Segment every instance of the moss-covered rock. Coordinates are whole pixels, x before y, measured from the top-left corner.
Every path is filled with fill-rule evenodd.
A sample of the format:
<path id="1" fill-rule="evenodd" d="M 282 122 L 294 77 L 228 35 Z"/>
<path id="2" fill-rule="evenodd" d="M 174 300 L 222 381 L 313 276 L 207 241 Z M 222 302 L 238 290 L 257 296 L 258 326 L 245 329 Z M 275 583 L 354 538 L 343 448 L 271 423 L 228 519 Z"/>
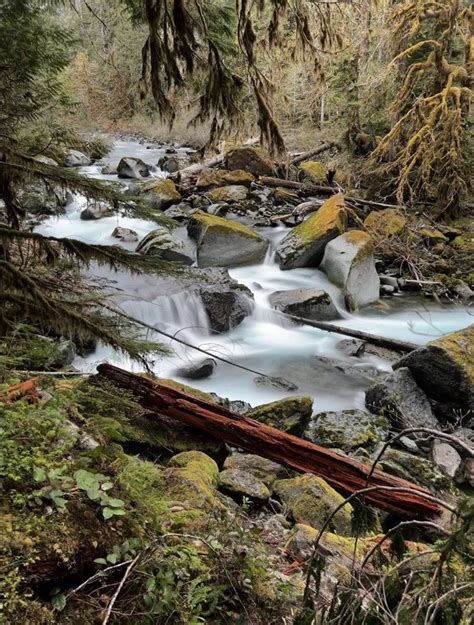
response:
<path id="1" fill-rule="evenodd" d="M 376 271 L 373 254 L 374 246 L 372 237 L 364 231 L 353 230 L 341 235 L 329 242 L 325 249 L 321 267 L 331 281 L 342 287 L 347 308 L 351 311 L 379 300 L 380 280 Z"/>
<path id="2" fill-rule="evenodd" d="M 406 452 L 394 449 L 388 449 L 380 460 L 380 464 L 385 471 L 436 492 L 454 492 L 455 490 L 452 480 L 448 477 L 432 462 L 426 458 Z"/>
<path id="3" fill-rule="evenodd" d="M 223 186 L 206 191 L 206 195 L 211 202 L 215 203 L 222 202 L 235 203 L 244 201 L 248 195 L 248 190 L 246 186 L 235 184 L 237 185 L 231 185 Z"/>
<path id="4" fill-rule="evenodd" d="M 280 243 L 277 249 L 277 256 L 281 269 L 290 269 L 307 266 L 318 266 L 322 259 L 326 245 L 345 230 L 347 223 L 346 208 L 343 194 L 336 194 L 326 201 L 316 212 L 303 222 L 291 230 Z"/>
<path id="5" fill-rule="evenodd" d="M 141 194 L 145 194 L 152 207 L 161 210 L 165 209 L 181 200 L 181 196 L 172 180 L 168 179 L 154 179 L 142 184 L 138 187 Z"/>
<path id="6" fill-rule="evenodd" d="M 440 242 L 444 243 L 449 241 L 448 237 L 439 230 L 431 226 L 424 226 L 419 232 L 420 236 L 431 244 L 435 244 Z"/>
<path id="7" fill-rule="evenodd" d="M 395 364 L 394 368 L 408 367 L 416 382 L 430 398 L 463 411 L 474 411 L 474 323 L 464 330 L 450 334 L 435 340 L 403 357 Z"/>
<path id="8" fill-rule="evenodd" d="M 221 187 L 227 185 L 240 185 L 249 186 L 254 180 L 254 176 L 249 172 L 242 170 L 235 170 L 231 171 L 221 170 L 204 169 L 199 175 L 196 182 L 196 187 L 199 189 L 206 189 L 212 187 Z"/>
<path id="9" fill-rule="evenodd" d="M 311 182 L 322 184 L 327 183 L 328 169 L 322 162 L 318 161 L 306 161 L 297 166 L 305 175 Z"/>
<path id="10" fill-rule="evenodd" d="M 265 256 L 268 246 L 268 242 L 255 232 L 246 226 L 238 222 L 207 214 L 202 211 L 198 211 L 192 215 L 188 225 L 188 234 L 197 241 L 197 259 L 200 267 L 223 267 L 256 263 L 260 262 Z"/>
<path id="11" fill-rule="evenodd" d="M 345 562 L 349 566 L 355 553 L 356 560 L 363 558 L 363 541 L 359 540 L 357 546 L 355 538 L 343 536 L 329 532 L 324 532 L 320 538 L 319 543 L 322 552 L 329 558 L 335 558 Z M 306 560 L 312 555 L 314 544 L 320 533 L 318 530 L 308 525 L 297 523 L 290 532 L 287 537 L 285 544 L 286 549 L 301 559 Z"/>
<path id="12" fill-rule="evenodd" d="M 228 151 L 225 157 L 225 162 L 227 169 L 232 170 L 240 169 L 250 173 L 256 176 L 270 176 L 274 174 L 275 170 L 275 165 L 269 154 L 262 149 L 248 146 L 236 147 Z"/>
<path id="13" fill-rule="evenodd" d="M 323 446 L 337 448 L 347 452 L 360 447 L 371 448 L 387 437 L 389 430 L 388 420 L 382 415 L 375 415 L 356 409 L 336 412 L 321 413 L 314 416 L 305 436 L 315 443 Z"/>
<path id="14" fill-rule="evenodd" d="M 321 478 L 310 474 L 306 474 L 290 479 L 278 480 L 274 485 L 274 491 L 285 505 L 292 518 L 298 523 L 309 525 L 320 530 L 333 510 L 344 501 L 343 497 Z M 334 516 L 329 525 L 328 530 L 343 535 L 350 535 L 351 529 L 351 518 L 352 506 L 348 503 Z"/>
<path id="15" fill-rule="evenodd" d="M 330 296 L 327 292 L 314 288 L 300 288 L 281 291 L 277 291 L 271 294 L 269 300 L 272 307 L 282 312 L 289 314 L 317 320 L 331 320 L 341 318 Z"/>
<path id="16" fill-rule="evenodd" d="M 402 232 L 406 224 L 406 218 L 400 210 L 394 209 L 386 209 L 379 211 L 373 211 L 365 218 L 364 223 L 365 228 L 377 238 L 382 238 L 399 234 Z"/>
<path id="17" fill-rule="evenodd" d="M 135 251 L 149 256 L 153 256 L 165 261 L 180 263 L 186 265 L 191 265 L 194 261 L 193 252 L 187 244 L 182 240 L 173 235 L 165 228 L 157 228 L 146 235 L 139 243 Z"/>
<path id="18" fill-rule="evenodd" d="M 298 397 L 289 397 L 266 404 L 258 406 L 246 413 L 246 416 L 276 428 L 284 432 L 296 435 L 301 435 L 306 428 L 311 417 L 313 401 L 310 396 L 302 396 Z"/>
<path id="19" fill-rule="evenodd" d="M 222 471 L 219 475 L 219 488 L 223 491 L 240 500 L 245 497 L 262 504 L 268 501 L 271 495 L 271 492 L 264 482 L 253 474 L 245 470 L 237 468 L 229 468 Z"/>
<path id="20" fill-rule="evenodd" d="M 237 469 L 251 474 L 263 482 L 266 486 L 271 487 L 279 475 L 281 478 L 283 473 L 285 473 L 285 469 L 280 465 L 272 461 L 257 455 L 237 452 L 234 452 L 226 458 L 224 465 L 224 469 Z"/>

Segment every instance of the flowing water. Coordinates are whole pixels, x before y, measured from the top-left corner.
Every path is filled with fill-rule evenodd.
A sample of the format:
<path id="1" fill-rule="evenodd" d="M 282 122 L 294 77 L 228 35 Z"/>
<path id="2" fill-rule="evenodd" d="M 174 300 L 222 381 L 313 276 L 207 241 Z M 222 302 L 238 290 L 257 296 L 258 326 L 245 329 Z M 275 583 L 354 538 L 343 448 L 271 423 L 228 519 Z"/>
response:
<path id="1" fill-rule="evenodd" d="M 118 293 L 116 301 L 127 314 L 231 361 L 268 375 L 282 377 L 298 386 L 294 394 L 309 394 L 315 398 L 315 411 L 363 407 L 367 379 L 365 371 L 368 366 L 389 370 L 391 365 L 375 356 L 367 355 L 356 359 L 347 357 L 338 345 L 345 337 L 294 324 L 272 310 L 267 299 L 273 291 L 313 287 L 323 289 L 331 295 L 342 317 L 338 325 L 392 338 L 409 341 L 421 345 L 443 334 L 468 326 L 472 321 L 472 314 L 467 307 L 436 303 L 421 297 L 405 296 L 388 298 L 354 315 L 344 310 L 341 292 L 319 270 L 310 267 L 281 272 L 274 259 L 275 246 L 288 230 L 282 227 L 258 229 L 270 242 L 269 252 L 262 265 L 231 268 L 230 275 L 252 291 L 255 299 L 254 311 L 238 327 L 225 334 L 211 333 L 207 317 L 199 297 L 177 287 L 165 279 L 154 276 L 132 276 L 124 272 L 113 273 L 102 268 L 93 268 L 90 274 L 114 281 Z M 97 244 L 119 244 L 111 235 L 116 225 L 136 230 L 140 239 L 156 227 L 155 223 L 129 217 L 113 216 L 94 221 L 81 221 L 80 214 L 87 202 L 83 197 L 76 196 L 63 215 L 49 219 L 38 227 L 38 231 L 60 237 L 70 237 Z M 267 384 L 259 385 L 254 374 L 220 362 L 212 376 L 204 380 L 189 382 L 194 386 L 230 399 L 240 399 L 255 405 L 280 398 L 293 393 Z M 99 163 L 80 170 L 86 175 L 102 179 L 117 180 L 117 176 L 100 174 L 104 164 L 116 165 L 122 156 L 134 156 L 155 165 L 165 149 L 148 149 L 139 143 L 128 141 L 117 141 L 109 155 Z M 152 369 L 159 375 L 187 382 L 176 375 L 176 369 L 186 363 L 203 358 L 202 354 L 149 331 L 147 337 L 162 342 L 174 351 L 169 357 L 157 357 Z M 89 357 L 76 359 L 75 366 L 92 372 L 98 364 L 106 360 L 128 369 L 139 370 L 141 366 L 101 345 Z M 120 243 L 123 247 L 133 250 L 137 243 Z M 177 235 L 186 238 L 185 230 L 180 228 Z M 157 168 L 151 175 L 164 176 Z"/>

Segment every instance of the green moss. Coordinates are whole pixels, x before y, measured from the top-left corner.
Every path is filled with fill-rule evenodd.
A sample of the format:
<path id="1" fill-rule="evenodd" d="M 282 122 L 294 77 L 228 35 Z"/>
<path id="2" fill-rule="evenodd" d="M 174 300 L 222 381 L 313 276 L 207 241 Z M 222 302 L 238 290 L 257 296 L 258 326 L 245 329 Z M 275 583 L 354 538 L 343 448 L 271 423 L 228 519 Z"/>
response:
<path id="1" fill-rule="evenodd" d="M 459 366 L 465 371 L 468 386 L 474 387 L 474 324 L 470 324 L 466 329 L 453 333 L 430 342 L 428 346 L 433 346 L 440 349 Z"/>
<path id="2" fill-rule="evenodd" d="M 311 428 L 311 439 L 318 444 L 327 447 L 333 447 L 348 451 L 361 447 L 366 447 L 370 448 L 381 441 L 387 436 L 389 429 L 388 421 L 384 416 L 365 413 L 359 410 L 346 410 L 341 412 L 329 413 L 322 413 L 315 416 L 315 421 Z"/>
<path id="3" fill-rule="evenodd" d="M 205 454 L 199 451 L 189 451 L 187 452 L 183 452 L 172 457 L 167 465 L 182 468 L 188 468 L 197 474 L 205 480 L 211 485 L 215 485 L 217 481 L 217 477 L 219 472 L 219 468 L 214 460 Z"/>
<path id="4" fill-rule="evenodd" d="M 355 258 L 355 262 L 358 263 L 363 261 L 373 254 L 374 248 L 374 243 L 372 237 L 364 231 L 358 230 L 352 230 L 341 235 L 349 244 L 359 247 Z"/>
<path id="5" fill-rule="evenodd" d="M 347 221 L 346 208 L 343 194 L 336 194 L 325 201 L 318 211 L 296 227 L 289 233 L 288 238 L 296 239 L 300 244 L 305 245 L 325 236 L 330 232 L 335 230 L 341 234 L 345 229 Z"/>
<path id="6" fill-rule="evenodd" d="M 156 179 L 147 181 L 144 183 L 140 183 L 139 188 L 139 193 L 152 193 L 159 194 L 165 196 L 171 200 L 178 200 L 182 198 L 179 192 L 178 192 L 174 183 L 171 179 Z"/>
<path id="7" fill-rule="evenodd" d="M 217 187 L 228 185 L 248 185 L 254 181 L 254 176 L 248 172 L 241 170 L 231 170 L 233 171 L 207 169 L 201 172 L 197 180 L 196 185 L 198 188 Z"/>
<path id="8" fill-rule="evenodd" d="M 436 465 L 429 460 L 420 456 L 393 449 L 388 449 L 380 461 L 384 470 L 409 481 L 413 481 L 418 484 L 432 490 L 448 492 L 455 492 L 455 488 L 451 479 L 447 477 L 440 471 Z"/>
<path id="9" fill-rule="evenodd" d="M 307 161 L 300 164 L 298 168 L 303 171 L 312 182 L 319 183 L 327 182 L 328 169 L 322 162 L 318 161 Z"/>
<path id="10" fill-rule="evenodd" d="M 278 480 L 274 486 L 274 491 L 288 508 L 292 516 L 296 522 L 306 524 L 318 529 L 322 527 L 327 518 L 339 504 L 345 499 L 321 478 L 314 475 L 306 474 L 292 479 Z M 347 503 L 335 516 L 329 524 L 329 530 L 348 535 L 351 531 L 351 517 L 352 507 Z"/>
<path id="11" fill-rule="evenodd" d="M 289 397 L 256 407 L 247 412 L 246 416 L 276 428 L 282 431 L 298 435 L 302 434 L 308 425 L 312 412 L 313 399 L 309 396 L 301 396 L 299 397 Z"/>
<path id="12" fill-rule="evenodd" d="M 190 395 L 199 399 L 215 404 L 216 402 L 215 398 L 210 394 L 195 388 L 172 379 L 166 378 L 158 378 L 158 381 Z"/>
<path id="13" fill-rule="evenodd" d="M 202 228 L 200 235 L 201 238 L 208 229 L 217 230 L 229 234 L 235 234 L 259 241 L 263 241 L 262 237 L 246 226 L 236 221 L 229 220 L 224 218 L 208 214 L 201 211 L 198 211 L 192 214 L 192 222 L 199 224 Z"/>
<path id="14" fill-rule="evenodd" d="M 374 211 L 369 214 L 364 221 L 364 226 L 376 235 L 382 236 L 393 236 L 401 233 L 406 224 L 406 219 L 402 213 L 402 212 L 396 209 L 387 209 L 379 211 Z"/>

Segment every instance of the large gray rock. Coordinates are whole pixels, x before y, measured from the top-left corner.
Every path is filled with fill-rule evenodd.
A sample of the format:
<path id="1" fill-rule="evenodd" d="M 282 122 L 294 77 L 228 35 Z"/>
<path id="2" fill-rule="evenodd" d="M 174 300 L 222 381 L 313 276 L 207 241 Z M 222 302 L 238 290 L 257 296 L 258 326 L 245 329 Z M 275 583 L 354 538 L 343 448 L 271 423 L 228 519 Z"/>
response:
<path id="1" fill-rule="evenodd" d="M 118 178 L 135 178 L 146 177 L 150 175 L 150 166 L 146 164 L 143 160 L 133 157 L 123 157 L 118 164 L 117 168 Z"/>
<path id="2" fill-rule="evenodd" d="M 241 285 L 237 288 L 222 287 L 219 284 L 199 287 L 197 291 L 200 296 L 209 319 L 210 325 L 212 329 L 218 332 L 225 332 L 237 326 L 252 312 L 254 305 L 252 293 L 247 289 Z"/>
<path id="3" fill-rule="evenodd" d="M 216 361 L 212 358 L 206 358 L 199 361 L 191 363 L 185 366 L 180 368 L 176 371 L 176 375 L 183 377 L 187 379 L 201 379 L 209 377 L 213 372 L 216 367 Z"/>
<path id="4" fill-rule="evenodd" d="M 249 228 L 238 222 L 207 214 L 201 211 L 197 211 L 192 216 L 188 224 L 188 234 L 197 241 L 197 258 L 199 267 L 223 267 L 259 263 L 265 256 L 268 246 L 268 242 Z"/>
<path id="5" fill-rule="evenodd" d="M 281 269 L 290 269 L 308 266 L 318 266 L 323 258 L 325 248 L 328 243 L 345 231 L 347 220 L 345 203 L 343 194 L 338 194 L 325 201 L 323 205 L 312 215 L 303 222 L 291 230 L 284 238 L 277 247 L 276 254 Z"/>
<path id="6" fill-rule="evenodd" d="M 116 238 L 124 242 L 134 242 L 138 241 L 138 237 L 137 233 L 133 230 L 128 228 L 117 226 L 113 231 L 111 235 L 114 238 Z"/>
<path id="7" fill-rule="evenodd" d="M 306 396 L 296 397 L 292 396 L 269 403 L 258 406 L 251 410 L 245 415 L 260 422 L 274 427 L 284 432 L 296 435 L 301 435 L 305 430 L 311 417 L 312 411 L 313 401 L 310 396 Z"/>
<path id="8" fill-rule="evenodd" d="M 266 486 L 271 487 L 278 477 L 283 477 L 285 470 L 282 466 L 272 461 L 257 455 L 237 452 L 234 452 L 226 458 L 224 465 L 224 469 L 236 469 L 250 473 L 263 482 Z"/>
<path id="9" fill-rule="evenodd" d="M 64 167 L 74 167 L 87 166 L 92 163 L 91 159 L 83 153 L 77 150 L 69 149 L 66 154 L 64 158 Z"/>
<path id="10" fill-rule="evenodd" d="M 21 187 L 18 192 L 17 199 L 20 206 L 27 212 L 36 215 L 52 215 L 56 214 L 72 200 L 72 195 L 67 191 L 59 187 L 52 188 L 43 182 L 35 181 Z"/>
<path id="11" fill-rule="evenodd" d="M 408 368 L 401 368 L 387 375 L 384 380 L 370 387 L 366 393 L 366 406 L 371 412 L 380 413 L 387 417 L 395 428 L 400 430 L 419 427 L 439 429 L 439 423 L 432 411 L 431 406 L 426 395 L 416 384 Z"/>
<path id="12" fill-rule="evenodd" d="M 219 488 L 225 492 L 239 499 L 246 497 L 258 503 L 266 503 L 272 494 L 263 481 L 251 473 L 237 468 L 231 468 L 225 469 L 219 474 L 218 481 Z"/>
<path id="13" fill-rule="evenodd" d="M 332 412 L 327 412 L 314 415 L 308 428 L 305 432 L 305 438 L 321 446 L 337 448 L 347 452 L 359 447 L 370 448 L 387 438 L 389 431 L 389 423 L 385 417 L 378 414 L 374 415 L 360 410 L 355 409 Z"/>
<path id="14" fill-rule="evenodd" d="M 329 320 L 341 318 L 329 294 L 324 291 L 313 288 L 300 288 L 286 291 L 276 291 L 270 295 L 270 303 L 272 307 L 280 311 L 288 314 L 295 315 L 310 319 L 319 320 Z"/>
<path id="15" fill-rule="evenodd" d="M 172 180 L 168 179 L 161 179 L 153 178 L 146 181 L 140 182 L 131 188 L 137 193 L 144 196 L 153 208 L 160 210 L 164 210 L 173 204 L 175 204 L 181 200 L 181 196 Z"/>
<path id="16" fill-rule="evenodd" d="M 193 252 L 185 242 L 172 235 L 166 228 L 158 228 L 147 234 L 137 246 L 136 252 L 155 257 L 165 261 L 181 263 L 187 265 L 191 265 L 194 261 Z"/>
<path id="17" fill-rule="evenodd" d="M 380 280 L 376 271 L 373 253 L 373 241 L 371 236 L 362 231 L 350 231 L 332 240 L 326 247 L 321 267 L 331 281 L 342 287 L 347 308 L 352 311 L 378 300 L 380 291 Z"/>
<path id="18" fill-rule="evenodd" d="M 242 146 L 231 149 L 225 156 L 225 164 L 228 170 L 243 170 L 257 176 L 270 176 L 274 174 L 275 170 L 275 165 L 269 154 L 260 148 L 248 146 Z"/>
<path id="19" fill-rule="evenodd" d="M 445 442 L 434 440 L 431 449 L 431 459 L 445 474 L 452 478 L 454 478 L 460 469 L 462 464 L 462 459 L 456 449 L 449 444 Z"/>
<path id="20" fill-rule="evenodd" d="M 249 192 L 246 186 L 242 185 L 228 185 L 205 191 L 206 195 L 212 203 L 225 202 L 233 203 L 244 201 L 247 197 Z"/>
<path id="21" fill-rule="evenodd" d="M 448 404 L 454 409 L 461 410 L 466 416 L 470 411 L 474 416 L 474 323 L 465 329 L 445 336 L 435 340 L 403 357 L 395 364 L 393 368 L 408 367 L 417 383 L 429 397 L 443 404 Z"/>
<path id="22" fill-rule="evenodd" d="M 112 215 L 114 211 L 113 207 L 109 203 L 104 202 L 95 201 L 97 202 L 89 202 L 87 207 L 81 212 L 80 216 L 81 220 L 98 220 L 104 217 L 107 217 Z"/>

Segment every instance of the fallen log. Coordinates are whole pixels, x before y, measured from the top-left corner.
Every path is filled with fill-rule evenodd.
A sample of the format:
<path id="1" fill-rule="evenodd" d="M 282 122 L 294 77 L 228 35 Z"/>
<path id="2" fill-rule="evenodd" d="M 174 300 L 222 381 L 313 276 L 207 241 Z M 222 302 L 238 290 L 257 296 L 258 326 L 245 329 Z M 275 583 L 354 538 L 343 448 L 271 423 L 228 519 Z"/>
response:
<path id="1" fill-rule="evenodd" d="M 293 166 L 297 165 L 318 155 L 326 151 L 332 147 L 337 147 L 336 143 L 327 141 L 329 142 L 324 142 L 316 148 L 312 150 L 299 155 L 294 158 L 287 163 L 281 163 L 281 166 L 286 167 Z"/>
<path id="2" fill-rule="evenodd" d="M 322 477 L 333 487 L 344 494 L 351 494 L 368 486 L 375 488 L 366 494 L 365 498 L 368 503 L 405 518 L 420 518 L 429 517 L 440 512 L 440 507 L 424 488 L 377 470 L 371 471 L 369 467 L 349 457 L 334 452 L 244 416 L 233 413 L 223 407 L 189 395 L 177 389 L 146 377 L 131 373 L 108 364 L 100 364 L 97 369 L 100 375 L 135 393 L 142 406 L 202 430 L 231 445 L 259 455 L 302 473 L 311 473 Z"/>
<path id="3" fill-rule="evenodd" d="M 279 187 L 297 190 L 303 195 L 332 195 L 339 192 L 339 188 L 321 185 L 317 185 L 310 183 L 302 183 L 274 177 L 260 176 L 259 179 L 259 183 L 264 186 Z"/>
<path id="4" fill-rule="evenodd" d="M 18 384 L 8 387 L 0 397 L 0 403 L 4 403 L 9 404 L 19 399 L 26 398 L 29 403 L 36 403 L 39 396 L 36 388 L 38 382 L 38 378 L 32 378 Z"/>
<path id="5" fill-rule="evenodd" d="M 327 322 L 317 321 L 286 313 L 279 311 L 275 312 L 300 323 L 325 331 L 339 334 L 362 340 L 378 346 L 402 352 L 410 352 L 418 349 L 418 345 L 408 342 L 388 338 L 375 335 L 358 330 L 335 325 Z"/>

